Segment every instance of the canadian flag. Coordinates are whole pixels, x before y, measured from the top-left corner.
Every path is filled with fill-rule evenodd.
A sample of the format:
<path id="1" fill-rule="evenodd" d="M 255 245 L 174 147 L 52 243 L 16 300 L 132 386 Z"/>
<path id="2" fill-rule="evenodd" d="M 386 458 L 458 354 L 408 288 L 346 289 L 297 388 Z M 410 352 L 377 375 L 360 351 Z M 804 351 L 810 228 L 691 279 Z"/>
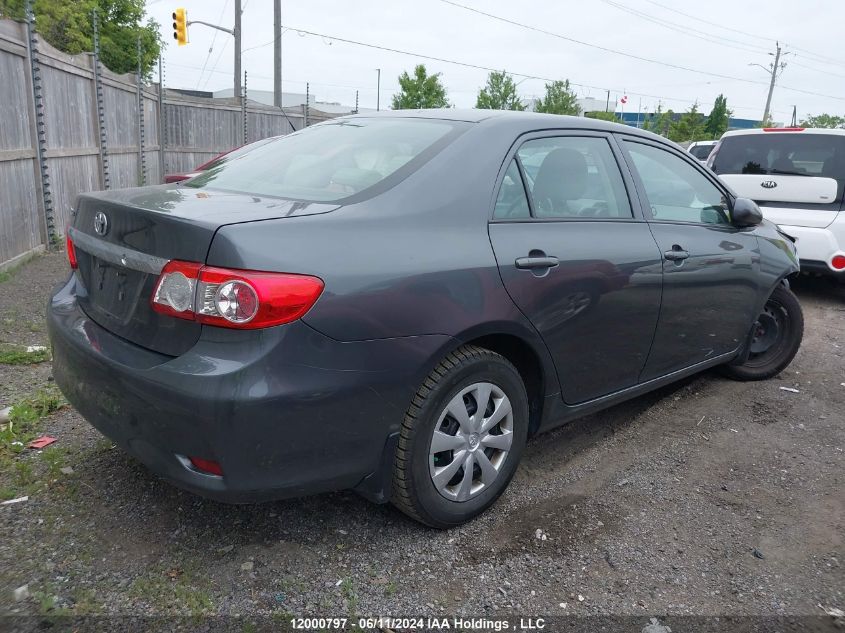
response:
<path id="1" fill-rule="evenodd" d="M 623 105 L 627 103 L 628 99 L 627 95 L 623 95 L 619 100 L 622 105 L 623 103 Z"/>

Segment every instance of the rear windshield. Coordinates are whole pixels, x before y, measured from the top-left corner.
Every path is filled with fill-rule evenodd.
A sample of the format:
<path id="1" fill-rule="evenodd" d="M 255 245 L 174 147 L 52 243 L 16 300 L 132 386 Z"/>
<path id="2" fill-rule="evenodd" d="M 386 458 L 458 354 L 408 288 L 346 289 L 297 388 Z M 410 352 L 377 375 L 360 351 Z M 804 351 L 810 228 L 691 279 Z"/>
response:
<path id="1" fill-rule="evenodd" d="M 190 187 L 203 187 L 314 202 L 337 201 L 361 193 L 394 176 L 400 178 L 415 170 L 464 129 L 466 124 L 451 121 L 416 119 L 362 119 L 341 120 L 320 124 L 275 140 L 256 148 L 233 160 L 224 161 L 185 183 Z"/>
<path id="2" fill-rule="evenodd" d="M 841 186 L 845 178 L 845 136 L 829 134 L 810 134 L 798 132 L 772 132 L 768 133 L 730 136 L 723 139 L 713 162 L 713 170 L 718 174 L 760 174 L 821 176 L 837 179 Z"/>
<path id="3" fill-rule="evenodd" d="M 699 160 L 703 160 L 707 159 L 712 150 L 715 145 L 698 145 L 689 149 L 690 154 Z"/>
<path id="4" fill-rule="evenodd" d="M 271 137 L 247 144 L 215 157 L 207 162 L 197 167 L 195 171 L 204 171 L 217 166 L 225 162 L 233 160 L 253 150 L 266 144 L 275 139 Z"/>

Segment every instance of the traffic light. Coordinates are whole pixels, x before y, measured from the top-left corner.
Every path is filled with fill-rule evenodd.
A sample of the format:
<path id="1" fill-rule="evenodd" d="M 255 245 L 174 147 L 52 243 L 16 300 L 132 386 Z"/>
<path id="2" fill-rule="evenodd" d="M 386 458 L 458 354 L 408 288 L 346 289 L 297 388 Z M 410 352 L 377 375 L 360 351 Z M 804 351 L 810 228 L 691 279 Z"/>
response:
<path id="1" fill-rule="evenodd" d="M 178 8 L 172 13 L 173 23 L 173 35 L 179 46 L 186 45 L 188 42 L 187 25 L 187 11 L 183 8 Z"/>

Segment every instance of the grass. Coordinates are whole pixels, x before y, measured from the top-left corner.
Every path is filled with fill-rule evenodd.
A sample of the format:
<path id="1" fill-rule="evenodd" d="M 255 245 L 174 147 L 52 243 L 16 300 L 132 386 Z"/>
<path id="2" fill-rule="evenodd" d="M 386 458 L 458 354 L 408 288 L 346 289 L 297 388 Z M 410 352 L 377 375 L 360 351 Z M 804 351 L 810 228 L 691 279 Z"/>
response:
<path id="1" fill-rule="evenodd" d="M 42 419 L 65 406 L 65 400 L 57 389 L 42 389 L 33 395 L 13 405 L 11 409 L 9 422 L 0 427 L 0 495 L 4 500 L 34 493 L 41 484 L 57 480 L 68 479 L 59 472 L 65 466 L 69 448 L 60 446 L 48 446 L 39 453 L 39 461 L 47 468 L 38 468 L 39 462 L 19 455 L 25 451 L 27 444 L 39 435 Z M 42 481 L 40 473 L 46 472 L 49 478 L 47 482 Z"/>
<path id="2" fill-rule="evenodd" d="M 5 425 L 0 433 L 0 449 L 10 447 L 14 441 L 25 443 L 33 438 L 39 429 L 40 420 L 65 406 L 66 402 L 60 392 L 56 388 L 39 389 L 39 391 L 12 406 L 10 413 L 10 421 Z M 12 452 L 20 452 L 19 449 Z"/>
<path id="3" fill-rule="evenodd" d="M 184 613 L 195 616 L 213 613 L 213 602 L 207 588 L 199 586 L 199 581 L 183 570 L 177 574 L 160 566 L 153 566 L 147 574 L 136 578 L 127 589 L 128 594 L 136 599 L 141 600 L 158 609 Z"/>
<path id="4" fill-rule="evenodd" d="M 33 591 L 33 596 L 37 603 L 39 614 L 52 619 L 67 616 L 96 615 L 102 613 L 102 606 L 96 599 L 96 594 L 93 589 L 83 588 L 74 588 L 70 602 L 70 606 L 62 607 L 58 606 L 56 601 L 57 593 L 63 588 L 47 582 L 40 591 Z"/>
<path id="5" fill-rule="evenodd" d="M 342 580 L 340 587 L 341 593 L 346 601 L 349 618 L 354 620 L 357 616 L 358 598 L 354 588 L 354 583 L 352 578 L 348 577 Z"/>
<path id="6" fill-rule="evenodd" d="M 50 354 L 48 349 L 39 350 L 27 353 L 26 348 L 22 348 L 6 345 L 0 346 L 0 364 L 15 365 L 25 365 L 41 363 L 50 360 Z"/>

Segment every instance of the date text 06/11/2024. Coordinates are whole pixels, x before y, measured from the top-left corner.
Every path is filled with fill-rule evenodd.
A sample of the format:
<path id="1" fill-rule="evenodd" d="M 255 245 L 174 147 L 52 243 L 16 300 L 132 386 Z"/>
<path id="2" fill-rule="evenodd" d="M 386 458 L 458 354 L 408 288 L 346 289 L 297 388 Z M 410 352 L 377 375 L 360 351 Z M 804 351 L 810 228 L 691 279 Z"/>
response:
<path id="1" fill-rule="evenodd" d="M 445 617 L 365 617 L 354 619 L 343 617 L 295 617 L 290 619 L 293 630 L 324 630 L 328 629 L 345 630 L 357 629 L 362 631 L 379 630 L 418 630 L 422 631 L 447 630 L 494 632 L 510 630 L 537 631 L 545 629 L 545 620 L 541 618 L 518 618 L 512 622 L 508 619 Z"/>

